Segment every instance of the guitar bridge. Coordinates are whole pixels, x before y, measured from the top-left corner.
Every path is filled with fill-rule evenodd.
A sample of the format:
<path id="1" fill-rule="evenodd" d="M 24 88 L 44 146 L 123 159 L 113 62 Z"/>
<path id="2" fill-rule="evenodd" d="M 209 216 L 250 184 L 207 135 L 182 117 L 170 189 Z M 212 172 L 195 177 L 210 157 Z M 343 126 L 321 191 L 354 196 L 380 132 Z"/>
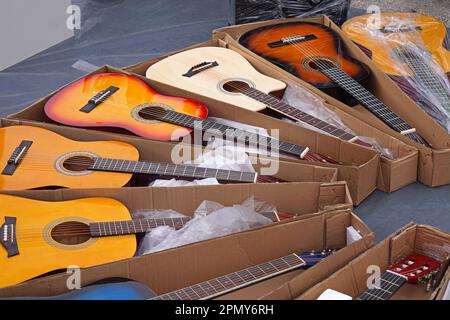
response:
<path id="1" fill-rule="evenodd" d="M 8 160 L 6 165 L 2 172 L 2 175 L 13 175 L 17 168 L 20 163 L 33 142 L 27 140 L 23 140 L 18 147 L 14 150 L 12 154 Z"/>
<path id="2" fill-rule="evenodd" d="M 16 236 L 16 218 L 14 217 L 7 217 L 6 215 L 5 219 L 5 223 L 1 226 L 0 231 L 0 242 L 6 250 L 8 255 L 8 257 L 14 256 L 19 254 L 19 253 Z"/>
<path id="3" fill-rule="evenodd" d="M 114 86 L 110 86 L 105 90 L 103 90 L 98 93 L 90 99 L 89 100 L 87 104 L 80 109 L 80 111 L 87 113 L 91 112 L 94 109 L 103 102 L 111 96 L 117 91 L 119 90 L 119 88 Z"/>
<path id="4" fill-rule="evenodd" d="M 296 43 L 308 41 L 313 40 L 318 38 L 314 35 L 310 35 L 302 36 L 296 35 L 298 36 L 294 36 L 284 37 L 277 41 L 271 43 L 267 43 L 270 48 L 274 48 L 283 46 Z"/>
<path id="5" fill-rule="evenodd" d="M 216 61 L 208 62 L 205 61 L 205 62 L 200 63 L 190 68 L 187 72 L 182 75 L 186 77 L 191 77 L 205 70 L 209 69 L 213 67 L 218 66 L 218 64 Z"/>

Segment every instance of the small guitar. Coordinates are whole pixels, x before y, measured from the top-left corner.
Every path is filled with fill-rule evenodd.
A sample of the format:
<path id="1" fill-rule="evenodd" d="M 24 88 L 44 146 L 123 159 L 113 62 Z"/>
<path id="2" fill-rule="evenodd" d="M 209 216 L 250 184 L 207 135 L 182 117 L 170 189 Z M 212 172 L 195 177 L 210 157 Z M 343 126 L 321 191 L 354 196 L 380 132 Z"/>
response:
<path id="1" fill-rule="evenodd" d="M 432 284 L 434 277 L 437 273 L 440 267 L 441 263 L 433 258 L 422 255 L 412 255 L 393 264 L 382 276 L 379 280 L 379 287 L 370 288 L 358 297 L 357 300 L 389 300 L 393 295 L 403 284 L 408 283 L 416 284 L 417 282 L 427 283 L 427 288 Z"/>
<path id="2" fill-rule="evenodd" d="M 134 256 L 136 249 L 136 234 L 148 232 L 159 226 L 167 225 L 177 229 L 182 228 L 190 218 L 130 219 L 130 214 L 123 204 L 113 199 L 105 198 L 89 198 L 58 202 L 48 202 L 32 200 L 8 195 L 0 195 L 0 208 L 2 223 L 0 230 L 0 246 L 4 251 L 0 259 L 0 269 L 3 273 L 0 277 L 0 287 L 13 285 L 49 272 L 66 268 L 71 265 L 76 265 L 82 268 L 93 266 L 128 258 Z M 261 213 L 274 222 L 281 220 L 275 212 Z"/>
<path id="3" fill-rule="evenodd" d="M 243 34 L 239 39 L 240 44 L 252 51 L 300 78 L 321 89 L 339 87 L 345 91 L 392 129 L 421 144 L 426 144 L 422 137 L 404 120 L 359 83 L 369 75 L 368 71 L 362 64 L 351 58 L 346 54 L 338 34 L 329 28 L 321 24 L 305 22 L 287 22 L 274 25 L 270 25 L 254 29 Z"/>
<path id="4" fill-rule="evenodd" d="M 199 167 L 192 165 L 179 165 L 167 163 L 138 161 L 139 155 L 138 150 L 133 146 L 124 142 L 112 141 L 80 142 L 68 139 L 48 130 L 31 126 L 12 126 L 0 128 L 0 189 L 7 190 L 19 190 L 53 186 L 73 188 L 88 188 L 121 187 L 128 183 L 133 174 L 139 174 L 188 179 L 216 178 L 219 182 L 228 183 L 280 182 L 283 180 L 268 176 L 259 176 L 258 173 Z"/>
<path id="5" fill-rule="evenodd" d="M 235 272 L 199 283 L 186 288 L 180 289 L 151 298 L 150 300 L 208 300 L 250 285 L 254 284 L 281 274 L 301 268 L 305 269 L 313 266 L 334 252 L 330 250 L 326 250 L 321 252 L 307 252 L 298 254 L 294 253 Z"/>
<path id="6" fill-rule="evenodd" d="M 229 103 L 242 108 L 254 111 L 262 111 L 266 109 L 274 111 L 295 121 L 299 121 L 312 126 L 321 131 L 346 141 L 353 142 L 366 146 L 370 146 L 351 134 L 294 107 L 287 104 L 269 93 L 286 89 L 286 83 L 259 73 L 241 54 L 232 50 L 219 47 L 200 47 L 181 52 L 170 56 L 154 64 L 147 69 L 146 74 L 147 78 L 161 82 Z"/>
<path id="7" fill-rule="evenodd" d="M 378 26 L 369 24 L 373 16 L 369 15 L 358 16 L 347 21 L 342 28 L 346 35 L 363 49 L 377 66 L 397 82 L 402 89 L 417 101 L 430 100 L 427 96 L 420 99 L 424 92 L 436 98 L 450 116 L 450 92 L 440 77 L 430 64 L 433 60 L 442 70 L 442 74 L 446 76 L 450 71 L 450 52 L 442 45 L 447 35 L 447 27 L 437 19 L 417 13 L 391 12 L 377 14 Z M 424 86 L 425 90 L 420 92 L 409 84 L 405 77 L 413 78 L 420 86 Z M 429 101 L 425 106 L 432 107 Z M 421 54 L 423 50 L 427 55 Z"/>
<path id="8" fill-rule="evenodd" d="M 307 160 L 314 161 L 335 163 L 337 162 L 325 156 L 309 152 L 309 148 L 261 136 L 257 134 L 223 125 L 207 119 L 208 110 L 205 105 L 195 100 L 176 97 L 171 97 L 158 94 L 143 81 L 134 76 L 116 73 L 102 73 L 87 76 L 67 86 L 53 96 L 45 105 L 45 113 L 51 119 L 62 124 L 79 127 L 114 128 L 120 128 L 145 138 L 160 140 L 177 140 L 189 134 L 195 129 L 204 132 L 208 130 L 220 133 L 228 138 L 249 143 L 257 143 L 262 147 L 270 149 L 278 148 L 280 152 Z"/>

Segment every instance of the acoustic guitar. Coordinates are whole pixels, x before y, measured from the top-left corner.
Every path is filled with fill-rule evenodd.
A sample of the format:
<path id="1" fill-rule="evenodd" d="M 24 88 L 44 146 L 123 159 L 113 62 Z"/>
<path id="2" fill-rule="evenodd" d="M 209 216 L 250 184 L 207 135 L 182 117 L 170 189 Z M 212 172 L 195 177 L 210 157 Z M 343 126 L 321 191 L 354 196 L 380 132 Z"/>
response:
<path id="1" fill-rule="evenodd" d="M 0 269 L 2 273 L 0 277 L 0 287 L 13 285 L 49 272 L 66 268 L 72 264 L 83 268 L 102 264 L 132 257 L 135 253 L 137 244 L 135 234 L 144 233 L 164 224 L 178 229 L 183 227 L 190 218 L 131 219 L 129 211 L 123 204 L 116 200 L 108 198 L 89 198 L 58 202 L 46 202 L 6 195 L 0 195 L 0 208 L 2 224 L 0 228 L 0 241 L 3 253 L 0 257 Z M 280 221 L 279 216 L 274 212 L 261 213 L 274 222 Z"/>
<path id="2" fill-rule="evenodd" d="M 314 127 L 319 130 L 346 141 L 353 142 L 366 146 L 370 146 L 349 133 L 296 108 L 285 103 L 271 94 L 286 88 L 286 84 L 279 80 L 267 76 L 257 71 L 243 56 L 232 50 L 219 47 L 199 47 L 174 54 L 150 66 L 145 73 L 147 78 L 174 86 L 246 109 L 258 112 L 268 109 L 295 121 L 299 121 Z"/>
<path id="3" fill-rule="evenodd" d="M 148 286 L 138 282 L 123 278 L 111 278 L 102 280 L 79 289 L 70 291 L 61 295 L 46 297 L 26 297 L 0 298 L 0 300 L 146 300 L 153 299 L 162 300 L 166 295 L 158 297 Z M 247 269 L 252 273 L 246 276 L 249 277 L 253 273 L 254 281 L 245 284 L 237 283 L 235 278 L 229 278 L 228 283 L 222 288 L 224 292 L 219 292 L 219 287 L 214 294 L 217 296 L 225 293 L 263 280 L 276 275 L 277 272 L 269 273 L 270 270 L 264 269 L 265 273 L 265 277 L 261 277 L 261 273 L 257 269 L 271 264 L 267 262 Z M 329 256 L 334 251 L 330 250 L 325 250 L 321 252 L 310 251 L 298 254 L 299 259 L 303 260 L 304 263 L 300 267 L 305 269 L 310 268 Z M 168 298 L 187 299 L 186 293 L 192 293 L 189 288 L 179 290 L 167 295 Z M 292 263 L 292 258 L 287 257 L 286 259 L 277 259 L 272 262 L 279 262 L 274 266 L 280 266 L 280 263 Z M 218 277 L 220 278 L 210 280 L 206 283 L 221 283 L 225 284 L 225 277 Z M 194 286 L 196 288 L 194 292 L 198 292 L 203 288 Z M 292 270 L 287 268 L 278 274 Z M 200 296 L 188 297 L 194 299 L 202 298 Z M 246 271 L 242 270 L 235 274 L 242 274 Z M 235 283 L 232 289 L 229 281 Z"/>
<path id="4" fill-rule="evenodd" d="M 435 259 L 427 256 L 416 254 L 418 255 L 412 255 L 397 262 L 390 266 L 387 271 L 383 274 L 379 280 L 379 285 L 368 289 L 358 297 L 357 300 L 389 300 L 401 286 L 407 283 L 415 284 L 420 283 L 426 284 L 428 289 L 432 286 L 436 275 L 438 273 L 441 263 Z"/>
<path id="5" fill-rule="evenodd" d="M 442 46 L 447 36 L 447 28 L 442 22 L 435 18 L 418 13 L 394 12 L 385 12 L 375 15 L 364 15 L 353 18 L 344 23 L 342 29 L 348 37 L 361 47 L 377 66 L 399 84 L 399 86 L 415 100 L 425 102 L 430 99 L 426 97 L 419 98 L 423 95 L 407 81 L 405 77 L 413 78 L 433 96 L 437 99 L 450 116 L 450 92 L 448 88 L 440 77 L 450 75 L 450 51 Z M 430 63 L 434 63 L 441 68 L 442 75 L 439 75 Z M 371 21 L 379 23 L 372 26 Z M 430 100 L 425 107 L 429 106 Z"/>
<path id="6" fill-rule="evenodd" d="M 117 73 L 102 73 L 90 75 L 75 82 L 64 88 L 49 99 L 45 106 L 45 113 L 51 119 L 62 124 L 79 127 L 110 128 L 121 128 L 145 138 L 160 140 L 176 140 L 189 134 L 193 131 L 214 133 L 220 134 L 228 139 L 232 139 L 246 144 L 250 143 L 255 144 L 267 150 L 277 149 L 281 153 L 307 160 L 321 162 L 338 163 L 329 157 L 311 152 L 308 147 L 298 145 L 261 136 L 257 134 L 221 124 L 206 118 L 208 111 L 205 105 L 195 100 L 177 97 L 172 97 L 159 94 L 143 81 L 134 76 Z"/>
<path id="7" fill-rule="evenodd" d="M 287 22 L 256 28 L 245 33 L 239 38 L 239 43 L 250 50 L 289 72 L 298 77 L 321 89 L 340 87 L 392 129 L 420 144 L 427 144 L 416 130 L 369 91 L 362 86 L 359 82 L 368 77 L 369 73 L 365 66 L 348 55 L 343 47 L 342 42 L 338 34 L 331 29 L 321 24 L 306 22 Z"/>
<path id="8" fill-rule="evenodd" d="M 253 172 L 248 172 L 200 167 L 192 165 L 139 161 L 139 152 L 133 145 L 117 141 L 106 141 L 82 142 L 71 140 L 45 129 L 32 126 L 12 126 L 0 128 L 0 190 L 19 190 L 49 187 L 86 188 L 121 187 L 127 184 L 134 174 L 187 179 L 195 179 L 214 178 L 223 183 L 283 182 L 283 180 L 274 177 L 259 175 Z"/>

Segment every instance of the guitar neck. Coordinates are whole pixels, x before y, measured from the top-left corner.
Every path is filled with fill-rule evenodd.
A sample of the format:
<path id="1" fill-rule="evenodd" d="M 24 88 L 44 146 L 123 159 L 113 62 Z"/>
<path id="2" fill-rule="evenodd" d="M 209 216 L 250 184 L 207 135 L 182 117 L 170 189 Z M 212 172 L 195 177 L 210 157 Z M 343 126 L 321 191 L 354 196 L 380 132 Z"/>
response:
<path id="1" fill-rule="evenodd" d="M 231 138 L 239 142 L 253 146 L 257 146 L 265 148 L 268 150 L 278 150 L 281 152 L 302 158 L 308 153 L 309 148 L 283 141 L 281 141 L 247 131 L 224 125 L 208 119 L 204 120 L 188 115 L 169 110 L 165 110 L 164 112 L 158 115 L 152 115 L 158 120 L 178 125 L 196 130 L 200 130 L 204 132 L 209 130 L 216 131 L 226 138 Z"/>
<path id="2" fill-rule="evenodd" d="M 206 168 L 189 165 L 181 165 L 166 163 L 149 162 L 101 158 L 94 158 L 94 162 L 89 168 L 89 170 L 143 174 L 195 179 L 214 178 L 220 181 L 227 182 L 250 183 L 256 182 L 257 177 L 257 173 L 251 172 L 245 172 L 229 170 Z"/>
<path id="3" fill-rule="evenodd" d="M 186 223 L 193 219 L 190 217 L 176 217 L 174 218 L 164 218 L 142 219 L 137 219 L 125 221 L 115 221 L 97 222 L 89 224 L 91 236 L 96 237 L 100 237 L 117 236 L 135 234 L 144 233 L 161 226 L 168 226 L 178 230 L 184 227 Z M 260 214 L 271 220 L 274 222 L 280 221 L 278 214 L 274 211 L 269 212 L 261 212 Z"/>
<path id="4" fill-rule="evenodd" d="M 437 98 L 446 112 L 450 114 L 450 92 L 438 75 L 429 65 L 424 59 L 413 54 L 408 54 L 408 52 L 403 52 L 398 55 L 408 66 L 413 73 L 413 75 L 420 83 L 424 85 L 431 95 Z M 443 73 L 445 76 L 447 75 Z"/>
<path id="5" fill-rule="evenodd" d="M 222 276 L 181 289 L 152 298 L 151 300 L 204 300 L 213 298 L 235 290 L 287 272 L 301 267 L 306 264 L 300 257 L 295 254 L 291 254 L 286 256 L 232 273 Z"/>
<path id="6" fill-rule="evenodd" d="M 414 128 L 413 128 L 370 92 L 359 83 L 339 68 L 335 66 L 328 66 L 326 67 L 319 67 L 320 71 L 357 100 L 376 116 L 390 127 L 396 131 L 421 144 L 426 144 L 424 140 L 417 134 Z"/>
<path id="7" fill-rule="evenodd" d="M 407 282 L 407 278 L 404 276 L 395 273 L 391 271 L 386 271 L 380 279 L 379 287 L 375 287 L 367 290 L 356 299 L 359 300 L 389 300 L 392 296 L 403 284 Z"/>
<path id="8" fill-rule="evenodd" d="M 349 133 L 315 117 L 294 107 L 287 104 L 276 98 L 257 89 L 249 87 L 241 91 L 242 93 L 253 99 L 265 104 L 267 108 L 278 112 L 286 116 L 295 121 L 299 121 L 305 123 L 331 135 L 344 140 L 352 142 L 358 138 Z"/>

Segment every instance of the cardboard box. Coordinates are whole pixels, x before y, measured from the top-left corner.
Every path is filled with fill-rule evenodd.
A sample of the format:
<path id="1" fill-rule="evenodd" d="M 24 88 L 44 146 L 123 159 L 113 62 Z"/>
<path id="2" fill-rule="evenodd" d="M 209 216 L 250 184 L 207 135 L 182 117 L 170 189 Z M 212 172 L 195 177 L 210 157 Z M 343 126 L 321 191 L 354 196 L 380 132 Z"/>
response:
<path id="1" fill-rule="evenodd" d="M 374 137 L 383 148 L 387 148 L 391 150 L 396 159 L 392 160 L 383 156 L 380 159 L 380 166 L 378 171 L 377 184 L 377 188 L 385 192 L 391 192 L 399 189 L 417 180 L 418 150 L 391 136 L 367 124 L 363 121 L 330 104 L 324 99 L 316 95 L 318 99 L 323 101 L 328 108 L 335 112 L 346 125 L 360 136 Z M 127 70 L 137 74 L 145 76 L 147 68 L 168 56 L 194 47 L 213 46 L 226 47 L 234 50 L 240 53 L 260 72 L 266 75 L 283 81 L 287 83 L 293 83 L 286 75 L 277 71 L 274 72 L 268 62 L 255 59 L 255 58 L 237 50 L 231 45 L 220 39 L 210 41 L 198 44 L 194 46 L 167 54 L 160 57 L 154 58 L 126 68 Z M 201 95 L 190 95 L 200 100 L 206 102 L 208 106 L 221 105 L 225 105 L 223 102 L 205 97 Z M 285 121 L 281 121 L 271 116 L 271 120 L 276 119 L 280 128 L 287 127 Z M 223 112 L 223 115 L 229 117 L 229 107 L 219 109 L 218 112 Z M 300 131 L 302 135 L 306 131 Z M 184 92 L 182 94 L 190 94 Z"/>
<path id="2" fill-rule="evenodd" d="M 382 273 L 393 263 L 398 260 L 414 253 L 427 255 L 439 260 L 445 260 L 450 255 L 450 234 L 433 227 L 425 225 L 420 225 L 412 223 L 403 228 L 373 247 L 350 262 L 341 269 L 329 276 L 324 280 L 306 291 L 297 298 L 301 300 L 306 299 L 316 299 L 325 290 L 330 288 L 351 296 L 354 298 L 363 293 L 367 288 L 367 280 L 369 276 L 367 272 L 367 267 L 374 265 L 380 267 Z M 433 299 L 439 289 L 427 291 L 424 285 L 404 284 L 394 295 L 391 299 Z M 448 265 L 448 260 L 442 267 L 444 273 Z M 299 282 L 303 279 L 298 278 Z"/>
<path id="3" fill-rule="evenodd" d="M 228 27 L 215 30 L 213 34 L 213 38 L 222 40 L 232 49 L 244 55 L 248 60 L 251 56 L 253 62 L 260 61 L 263 72 L 305 87 L 309 89 L 324 99 L 327 103 L 399 140 L 419 150 L 418 180 L 429 186 L 438 186 L 450 183 L 450 135 L 407 96 L 391 79 L 375 66 L 371 60 L 328 18 L 322 16 L 311 18 L 298 18 L 268 21 Z M 367 83 L 368 89 L 395 112 L 415 128 L 420 135 L 431 144 L 432 148 L 426 147 L 415 142 L 391 129 L 360 105 L 351 108 L 348 106 L 295 76 L 272 64 L 239 44 L 237 40 L 239 36 L 249 30 L 262 26 L 279 23 L 286 21 L 306 21 L 324 24 L 338 33 L 341 37 L 344 49 L 354 58 L 365 64 L 371 73 Z"/>
<path id="4" fill-rule="evenodd" d="M 209 107 L 209 116 L 216 116 L 269 129 L 280 128 L 280 139 L 294 143 L 309 146 L 312 151 L 322 153 L 344 163 L 350 163 L 345 165 L 336 165 L 282 158 L 284 160 L 297 163 L 306 163 L 318 166 L 332 168 L 338 168 L 338 179 L 347 181 L 355 204 L 360 204 L 376 187 L 377 170 L 379 163 L 379 154 L 374 150 L 343 141 L 339 139 L 302 128 L 294 124 L 282 122 L 274 118 L 259 114 L 210 99 L 205 99 L 192 93 L 153 81 L 147 79 L 142 76 L 138 76 L 157 91 L 166 94 L 197 99 L 205 103 Z M 24 110 L 7 118 L 30 120 L 36 122 L 51 122 L 44 114 L 44 106 L 47 100 L 51 97 L 52 93 Z M 105 66 L 92 73 L 111 72 L 125 72 L 115 68 Z M 116 134 L 117 139 L 128 139 L 129 136 Z M 136 137 L 134 141 L 145 140 Z"/>
<path id="5" fill-rule="evenodd" d="M 132 144 L 138 149 L 140 156 L 140 160 L 167 163 L 172 163 L 172 159 L 171 155 L 173 147 L 173 143 L 149 140 L 129 135 L 120 135 L 108 132 L 68 127 L 46 123 L 41 123 L 29 121 L 22 121 L 6 119 L 0 119 L 0 127 L 5 127 L 15 125 L 30 125 L 44 128 L 55 132 L 67 138 L 78 141 L 105 141 L 118 140 Z M 261 169 L 272 165 L 272 161 L 277 161 L 278 171 L 275 177 L 288 181 L 293 181 L 304 182 L 308 181 L 315 182 L 332 182 L 337 181 L 337 169 L 333 168 L 316 166 L 304 163 L 297 163 L 271 159 L 266 161 L 252 157 L 255 170 L 259 172 Z M 142 176 L 138 179 L 134 179 L 126 186 L 147 186 L 149 181 L 147 177 Z M 198 154 L 203 150 L 200 148 L 191 148 L 192 155 Z"/>
<path id="6" fill-rule="evenodd" d="M 108 277 L 124 277 L 133 279 L 149 286 L 159 294 L 187 286 L 279 257 L 289 253 L 343 247 L 331 256 L 342 264 L 354 258 L 372 246 L 374 236 L 370 229 L 356 216 L 350 210 L 351 205 L 345 191 L 345 184 L 294 183 L 292 184 L 275 184 L 264 186 L 260 184 L 244 185 L 206 186 L 175 188 L 140 188 L 85 190 L 67 189 L 52 191 L 36 191 L 10 192 L 14 194 L 44 200 L 66 200 L 80 197 L 107 196 L 120 200 L 132 211 L 146 209 L 173 209 L 189 215 L 205 199 L 217 201 L 225 205 L 240 203 L 251 195 L 276 206 L 279 212 L 287 212 L 300 213 L 299 217 L 243 232 L 191 244 L 143 256 L 123 260 L 99 266 L 83 269 L 81 273 L 82 286 Z M 67 290 L 66 282 L 68 274 L 64 272 L 49 276 L 34 279 L 21 284 L 0 289 L 0 296 L 45 296 L 61 294 Z M 300 273 L 308 273 L 321 264 L 306 271 L 297 270 L 226 295 L 231 299 L 251 299 L 260 297 Z M 346 247 L 346 229 L 349 225 L 360 231 L 362 238 Z"/>

